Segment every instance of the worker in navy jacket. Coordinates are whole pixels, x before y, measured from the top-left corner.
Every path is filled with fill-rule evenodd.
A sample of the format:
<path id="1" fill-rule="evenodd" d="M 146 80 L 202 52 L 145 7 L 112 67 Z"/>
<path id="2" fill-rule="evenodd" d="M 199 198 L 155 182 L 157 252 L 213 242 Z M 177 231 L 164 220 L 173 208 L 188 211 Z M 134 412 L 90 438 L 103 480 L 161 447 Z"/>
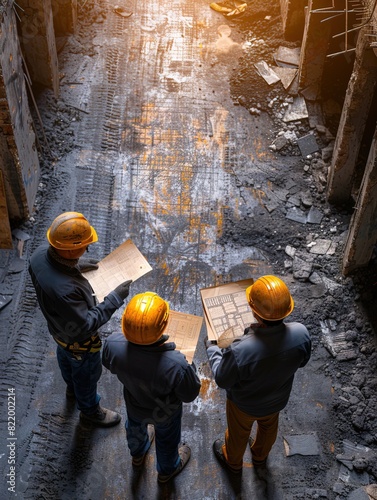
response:
<path id="1" fill-rule="evenodd" d="M 77 212 L 63 212 L 53 221 L 47 232 L 48 244 L 44 244 L 37 248 L 30 258 L 29 271 L 41 310 L 47 322 L 48 329 L 57 345 L 56 354 L 61 373 L 66 385 L 66 397 L 71 401 L 75 400 L 80 411 L 80 420 L 85 423 L 103 427 L 110 427 L 119 423 L 121 418 L 119 414 L 100 405 L 100 397 L 97 391 L 97 383 L 101 375 L 102 368 L 100 351 L 102 345 L 98 329 L 108 321 L 116 310 L 121 307 L 129 293 L 130 280 L 122 283 L 106 296 L 102 302 L 98 303 L 91 285 L 82 273 L 88 270 L 94 270 L 98 268 L 97 260 L 82 257 L 90 244 L 95 243 L 98 239 L 96 231 L 82 214 Z"/>
<path id="2" fill-rule="evenodd" d="M 294 302 L 285 283 L 276 276 L 268 275 L 260 278 L 246 290 L 247 299 L 257 322 L 245 330 L 244 335 L 235 341 L 226 349 L 220 349 L 215 342 L 207 341 L 207 353 L 217 386 L 226 390 L 227 396 L 226 410 L 228 427 L 225 433 L 225 441 L 218 439 L 214 442 L 213 447 L 216 458 L 232 473 L 242 473 L 243 456 L 248 442 L 252 453 L 252 462 L 255 467 L 264 467 L 270 451 L 277 437 L 279 413 L 288 403 L 296 371 L 308 363 L 311 353 L 311 340 L 305 325 L 295 322 L 287 323 L 283 321 L 293 310 Z M 256 436 L 253 440 L 250 435 L 254 422 L 257 422 Z"/>
<path id="3" fill-rule="evenodd" d="M 127 413 L 126 430 L 128 445 L 132 458 L 133 467 L 141 467 L 152 442 L 156 437 L 156 448 L 158 483 L 165 483 L 182 471 L 190 457 L 190 448 L 186 445 L 179 446 L 181 435 L 182 403 L 193 401 L 198 395 L 201 385 L 194 366 L 189 364 L 183 354 L 177 350 L 174 342 L 168 342 L 168 336 L 163 334 L 169 318 L 169 304 L 154 292 L 144 292 L 133 297 L 128 304 L 122 317 L 122 333 L 114 333 L 108 337 L 104 343 L 102 359 L 104 366 L 114 373 L 122 384 Z"/>

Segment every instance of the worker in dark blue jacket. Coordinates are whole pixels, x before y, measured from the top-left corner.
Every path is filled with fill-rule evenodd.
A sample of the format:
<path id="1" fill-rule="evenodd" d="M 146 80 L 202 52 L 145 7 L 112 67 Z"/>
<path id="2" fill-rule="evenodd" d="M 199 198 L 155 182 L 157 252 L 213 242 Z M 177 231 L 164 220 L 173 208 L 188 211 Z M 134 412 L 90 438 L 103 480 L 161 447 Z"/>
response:
<path id="1" fill-rule="evenodd" d="M 120 423 L 120 415 L 99 405 L 100 397 L 97 391 L 97 383 L 101 375 L 102 367 L 100 351 L 101 345 L 98 329 L 109 320 L 112 315 L 124 302 L 129 293 L 130 281 L 124 282 L 105 297 L 104 301 L 98 304 L 92 287 L 81 272 L 98 268 L 97 260 L 82 258 L 88 246 L 98 240 L 96 232 L 83 215 L 77 212 L 65 212 L 56 218 L 47 232 L 48 245 L 37 247 L 30 260 L 29 270 L 40 307 L 46 319 L 49 331 L 57 344 L 57 357 L 62 376 L 67 385 L 66 390 L 67 399 L 76 399 L 78 408 L 81 412 L 80 419 L 84 422 L 104 427 L 109 427 Z"/>
<path id="2" fill-rule="evenodd" d="M 258 279 L 246 291 L 247 299 L 257 323 L 247 328 L 241 338 L 236 340 L 226 349 L 220 349 L 215 342 L 207 341 L 207 352 L 216 383 L 221 388 L 226 389 L 227 395 L 226 407 L 228 428 L 225 433 L 225 441 L 217 439 L 212 446 L 216 457 L 229 471 L 237 474 L 242 472 L 243 456 L 249 441 L 252 457 L 252 462 L 255 467 L 264 467 L 270 451 L 277 438 L 279 413 L 287 404 L 290 396 L 295 373 L 297 369 L 306 365 L 311 355 L 311 339 L 305 326 L 297 322 L 287 323 L 282 322 L 293 310 L 294 302 L 286 285 L 279 277 L 268 275 Z M 254 423 L 258 422 L 255 438 L 249 437 Z"/>
<path id="3" fill-rule="evenodd" d="M 144 292 L 133 297 L 128 304 L 122 317 L 122 333 L 114 333 L 105 340 L 102 357 L 104 366 L 117 376 L 122 384 L 127 413 L 126 430 L 128 446 L 132 457 L 132 465 L 139 468 L 143 463 L 152 441 L 156 437 L 156 448 L 158 483 L 165 483 L 182 471 L 190 458 L 191 450 L 187 445 L 179 446 L 181 435 L 182 403 L 193 401 L 198 395 L 201 385 L 194 366 L 189 364 L 183 354 L 176 350 L 176 344 L 168 341 L 168 336 L 163 334 L 169 320 L 169 304 L 154 292 Z"/>

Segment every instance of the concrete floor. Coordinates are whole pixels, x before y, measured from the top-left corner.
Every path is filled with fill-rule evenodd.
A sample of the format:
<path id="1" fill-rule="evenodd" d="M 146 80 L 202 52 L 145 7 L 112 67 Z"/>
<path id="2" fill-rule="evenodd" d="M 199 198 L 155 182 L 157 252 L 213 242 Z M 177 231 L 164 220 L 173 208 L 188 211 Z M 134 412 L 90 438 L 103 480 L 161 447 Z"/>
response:
<path id="1" fill-rule="evenodd" d="M 229 24 L 203 0 L 141 1 L 124 7 L 133 11 L 132 17 L 124 18 L 112 12 L 113 1 L 105 0 L 106 19 L 96 26 L 95 55 L 61 53 L 62 89 L 60 100 L 85 111 L 75 125 L 75 148 L 56 162 L 51 170 L 55 188 L 44 195 L 43 211 L 35 215 L 37 226 L 33 240 L 27 243 L 27 253 L 42 241 L 50 220 L 63 210 L 81 210 L 98 230 L 99 241 L 93 248 L 93 255 L 101 258 L 128 238 L 132 239 L 153 267 L 153 271 L 132 285 L 132 294 L 154 289 L 170 302 L 172 309 L 202 316 L 200 289 L 228 281 L 257 276 L 277 270 L 250 245 L 236 247 L 222 238 L 223 221 L 230 216 L 240 219 L 259 206 L 258 194 L 239 191 L 234 172 L 266 181 L 271 171 L 294 168 L 291 159 L 280 160 L 267 150 L 268 119 L 252 117 L 243 107 L 233 105 L 229 93 L 229 78 L 242 51 L 236 32 L 229 32 Z M 339 466 L 334 455 L 334 427 L 329 410 L 332 400 L 332 381 L 324 375 L 323 367 L 328 360 L 328 352 L 318 346 L 308 367 L 298 372 L 289 406 L 282 412 L 279 436 L 270 456 L 268 471 L 258 475 L 252 466 L 249 452 L 245 454 L 242 478 L 236 481 L 225 472 L 214 459 L 211 448 L 214 440 L 222 436 L 226 426 L 224 391 L 218 389 L 212 379 L 203 345 L 205 330 L 203 326 L 195 358 L 203 388 L 197 400 L 184 406 L 183 439 L 192 448 L 192 457 L 185 470 L 168 485 L 157 486 L 154 444 L 142 471 L 137 473 L 132 469 L 123 426 L 125 413 L 121 387 L 115 378 L 105 369 L 99 385 L 103 405 L 121 412 L 124 419 L 120 426 L 109 430 L 83 428 L 79 423 L 77 409 L 65 401 L 64 386 L 55 360 L 54 347 L 36 303 L 26 271 L 18 280 L 20 292 L 6 317 L 7 325 L 14 330 L 19 324 L 14 316 L 20 303 L 23 328 L 18 328 L 17 340 L 7 347 L 13 353 L 1 386 L 17 388 L 18 450 L 17 485 L 18 499 L 78 499 L 82 500 L 119 499 L 231 499 L 276 500 L 314 498 L 335 498 L 333 487 L 338 478 Z M 305 444 L 306 455 L 287 456 L 283 437 L 312 436 L 316 446 Z M 104 336 L 119 328 L 119 310 L 101 332 Z M 2 498 L 13 496 L 4 487 Z"/>

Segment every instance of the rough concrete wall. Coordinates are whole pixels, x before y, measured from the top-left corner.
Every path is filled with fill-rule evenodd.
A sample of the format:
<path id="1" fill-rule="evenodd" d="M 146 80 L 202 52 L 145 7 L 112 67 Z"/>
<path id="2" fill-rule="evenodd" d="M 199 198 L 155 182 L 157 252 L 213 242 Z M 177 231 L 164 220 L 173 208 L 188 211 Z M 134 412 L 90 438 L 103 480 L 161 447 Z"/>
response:
<path id="1" fill-rule="evenodd" d="M 359 195 L 353 217 L 350 224 L 350 228 L 345 248 L 343 260 L 343 272 L 346 276 L 358 268 L 368 265 L 372 255 L 377 238 L 377 129 L 376 129 L 372 143 Z"/>
<path id="2" fill-rule="evenodd" d="M 306 12 L 306 16 L 304 36 L 301 51 L 299 73 L 299 88 L 301 92 L 307 99 L 315 101 L 320 98 L 322 78 L 324 66 L 331 34 L 331 22 L 321 22 L 327 14 L 316 14 L 311 11 L 323 7 L 323 2 L 320 0 L 310 0 Z"/>
<path id="3" fill-rule="evenodd" d="M 52 13 L 51 0 L 17 0 L 17 4 L 22 8 L 17 11 L 20 19 L 19 25 L 20 29 L 20 38 L 22 49 L 32 81 L 37 82 L 52 89 L 57 97 L 59 93 L 59 83 L 58 62 Z"/>
<path id="4" fill-rule="evenodd" d="M 332 161 L 329 173 L 328 186 L 328 200 L 333 204 L 347 203 L 351 198 L 357 160 L 366 124 L 377 83 L 377 59 L 370 47 L 370 37 L 363 31 L 359 35 L 353 72 L 349 82 L 337 134 Z"/>
<path id="5" fill-rule="evenodd" d="M 280 0 L 280 6 L 282 21 L 284 35 L 287 40 L 292 40 L 294 41 L 302 39 L 304 29 L 305 21 L 305 16 L 304 11 L 307 4 L 307 0 Z"/>
<path id="6" fill-rule="evenodd" d="M 17 32 L 16 21 L 13 9 L 9 6 L 2 17 L 0 39 L 1 48 L 0 53 L 0 166 L 3 173 L 7 204 L 10 219 L 15 221 L 25 219 L 32 211 L 39 180 L 39 162 L 35 144 L 35 135 L 33 129 L 27 95 Z"/>
<path id="7" fill-rule="evenodd" d="M 77 0 L 51 0 L 55 33 L 56 36 L 61 36 L 70 33 L 74 33 L 76 28 L 77 20 Z"/>

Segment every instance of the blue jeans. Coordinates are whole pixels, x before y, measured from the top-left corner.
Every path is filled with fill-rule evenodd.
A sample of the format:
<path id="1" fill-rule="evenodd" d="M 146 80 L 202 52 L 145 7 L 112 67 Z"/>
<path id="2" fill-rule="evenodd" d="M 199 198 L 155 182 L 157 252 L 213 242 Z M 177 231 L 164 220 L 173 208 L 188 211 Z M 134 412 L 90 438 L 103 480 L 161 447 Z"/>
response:
<path id="1" fill-rule="evenodd" d="M 88 415 L 94 413 L 98 408 L 100 397 L 97 393 L 97 384 L 102 372 L 102 366 L 100 352 L 92 353 L 85 353 L 81 356 L 83 360 L 78 360 L 70 353 L 58 345 L 56 353 L 58 362 L 62 376 L 67 385 L 67 388 L 74 393 L 77 401 L 77 405 L 79 410 Z"/>
<path id="2" fill-rule="evenodd" d="M 138 457 L 142 455 L 149 449 L 150 445 L 147 430 L 148 423 L 153 423 L 155 430 L 156 453 L 157 463 L 157 472 L 162 475 L 169 475 L 174 472 L 180 463 L 180 458 L 178 452 L 178 448 L 181 438 L 181 429 L 182 407 L 180 407 L 178 411 L 167 421 L 157 423 L 152 421 L 146 420 L 141 421 L 133 418 L 128 414 L 125 426 L 126 430 L 128 445 L 131 456 Z"/>

